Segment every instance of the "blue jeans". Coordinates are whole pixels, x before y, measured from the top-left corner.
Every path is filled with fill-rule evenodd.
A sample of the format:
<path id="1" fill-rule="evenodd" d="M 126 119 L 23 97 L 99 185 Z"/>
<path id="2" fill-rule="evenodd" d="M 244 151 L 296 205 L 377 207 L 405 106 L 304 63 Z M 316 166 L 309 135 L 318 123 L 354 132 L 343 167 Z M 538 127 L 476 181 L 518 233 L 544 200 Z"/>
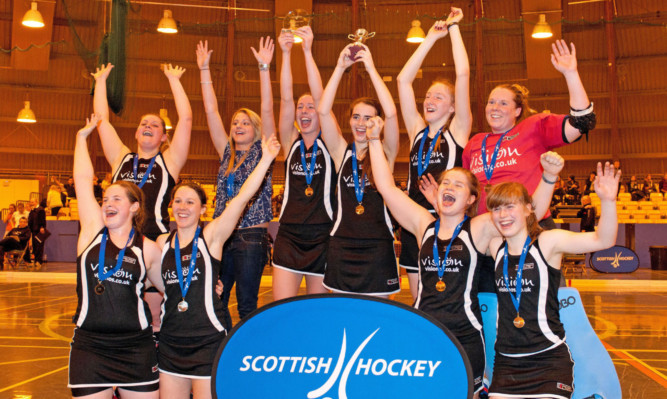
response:
<path id="1" fill-rule="evenodd" d="M 241 319 L 245 318 L 248 314 L 257 309 L 258 295 L 263 270 L 268 260 L 268 236 L 266 228 L 243 228 L 235 231 L 227 241 L 223 249 L 221 280 L 224 286 L 223 293 L 221 297 L 225 311 L 225 327 L 231 330 L 232 324 L 231 318 L 228 308 L 228 304 L 232 288 L 236 285 L 236 296 L 238 304 L 238 312 Z"/>

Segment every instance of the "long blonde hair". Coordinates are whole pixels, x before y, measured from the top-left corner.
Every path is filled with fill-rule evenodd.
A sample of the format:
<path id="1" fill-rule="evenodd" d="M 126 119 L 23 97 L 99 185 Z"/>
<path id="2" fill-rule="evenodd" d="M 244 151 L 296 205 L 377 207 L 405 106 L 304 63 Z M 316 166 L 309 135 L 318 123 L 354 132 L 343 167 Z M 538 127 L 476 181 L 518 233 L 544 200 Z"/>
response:
<path id="1" fill-rule="evenodd" d="M 240 108 L 233 114 L 232 119 L 232 123 L 237 115 L 241 113 L 247 115 L 250 121 L 253 126 L 254 134 L 254 141 L 261 140 L 261 119 L 258 114 L 251 110 L 247 108 Z M 230 127 L 230 150 L 231 154 L 228 166 L 225 172 L 225 176 L 229 176 L 229 174 L 233 172 L 235 168 L 236 144 L 231 133 L 231 124 Z"/>

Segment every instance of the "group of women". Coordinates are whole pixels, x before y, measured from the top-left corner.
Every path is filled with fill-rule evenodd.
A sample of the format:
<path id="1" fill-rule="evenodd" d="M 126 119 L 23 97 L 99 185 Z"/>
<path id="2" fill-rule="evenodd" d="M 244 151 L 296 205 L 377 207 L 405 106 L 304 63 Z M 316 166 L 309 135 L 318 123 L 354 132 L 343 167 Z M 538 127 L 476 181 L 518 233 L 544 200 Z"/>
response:
<path id="1" fill-rule="evenodd" d="M 277 41 L 283 55 L 280 79 L 280 110 L 277 140 L 269 68 L 274 52 L 273 39 L 263 37 L 254 53 L 260 68 L 261 115 L 243 107 L 233 114 L 228 136 L 219 113 L 210 72 L 211 53 L 206 42 L 200 42 L 196 51 L 205 110 L 211 138 L 220 159 L 214 220 L 202 228 L 200 222 L 208 204 L 204 191 L 194 183 L 175 184 L 188 156 L 193 114 L 180 79 L 186 70 L 168 65 L 164 69 L 176 103 L 179 119 L 171 140 L 159 115 L 144 114 L 136 131 L 137 153 L 124 145 L 109 122 L 105 82 L 113 66 L 103 66 L 95 72 L 94 113 L 77 135 L 74 172 L 82 226 L 78 244 L 78 304 L 71 355 L 69 384 L 75 397 L 109 398 L 116 386 L 123 397 L 164 398 L 210 397 L 211 364 L 217 348 L 232 324 L 227 304 L 234 285 L 241 319 L 256 309 L 261 275 L 268 258 L 267 224 L 271 218 L 272 163 L 282 147 L 286 164 L 285 191 L 273 253 L 273 291 L 275 300 L 296 296 L 304 276 L 308 293 L 343 292 L 387 297 L 400 289 L 390 213 L 403 228 L 400 266 L 407 269 L 415 307 L 435 317 L 457 336 L 472 363 L 475 396 L 481 391 L 485 362 L 481 315 L 477 298 L 485 258 L 499 303 L 497 355 L 490 397 L 571 397 L 572 363 L 558 315 L 557 297 L 562 253 L 587 252 L 612 246 L 616 235 L 615 199 L 619 176 L 609 164 L 599 166 L 594 188 L 603 205 L 598 231 L 578 234 L 559 230 L 542 231 L 537 221 L 547 214 L 554 183 L 564 163 L 551 149 L 572 142 L 595 126 L 594 115 L 577 71 L 575 49 L 558 40 L 553 46 L 552 65 L 565 76 L 570 94 L 571 115 L 529 115 L 526 89 L 518 85 L 501 85 L 492 90 L 485 112 L 492 132 L 469 138 L 472 124 L 469 94 L 469 64 L 458 23 L 464 16 L 454 7 L 446 20 L 436 22 L 397 78 L 400 104 L 410 143 L 408 194 L 395 187 L 392 172 L 400 144 L 397 109 L 366 45 L 352 44 L 343 49 L 325 89 L 312 53 L 313 34 L 309 26 L 282 32 Z M 428 88 L 420 115 L 412 84 L 422 63 L 436 41 L 450 35 L 456 70 L 455 84 L 439 79 Z M 358 98 L 350 106 L 351 143 L 346 142 L 332 109 L 344 71 L 355 63 L 362 63 L 378 98 Z M 115 178 L 98 206 L 92 187 L 93 170 L 85 141 L 96 126 Z M 301 37 L 310 91 L 294 101 L 290 56 L 297 36 Z M 143 297 L 149 285 L 164 293 L 160 308 L 161 331 L 157 353 L 151 325 L 152 314 Z M 177 229 L 169 233 L 168 205 L 171 201 Z M 529 280 L 531 289 L 520 289 Z"/>

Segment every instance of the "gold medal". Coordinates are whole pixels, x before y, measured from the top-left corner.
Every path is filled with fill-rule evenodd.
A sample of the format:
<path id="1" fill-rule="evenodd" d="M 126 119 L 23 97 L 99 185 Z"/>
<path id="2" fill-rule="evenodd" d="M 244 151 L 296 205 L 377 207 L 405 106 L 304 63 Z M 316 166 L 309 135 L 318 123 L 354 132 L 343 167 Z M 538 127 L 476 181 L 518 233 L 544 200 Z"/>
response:
<path id="1" fill-rule="evenodd" d="M 226 201 L 225 206 L 225 207 L 229 206 L 230 201 Z"/>
<path id="2" fill-rule="evenodd" d="M 187 302 L 183 299 L 182 301 L 178 303 L 177 308 L 179 312 L 183 312 L 187 311 L 189 306 Z"/>
<path id="3" fill-rule="evenodd" d="M 520 328 L 524 327 L 525 323 L 524 319 L 517 314 L 517 316 L 513 321 L 513 323 L 516 328 Z"/>
<path id="4" fill-rule="evenodd" d="M 305 190 L 305 194 L 307 197 L 311 197 L 313 195 L 314 191 L 310 186 L 310 184 Z"/>
<path id="5" fill-rule="evenodd" d="M 436 287 L 435 285 L 437 291 L 442 292 L 446 289 L 446 284 L 441 280 L 436 283 Z"/>
<path id="6" fill-rule="evenodd" d="M 357 215 L 361 215 L 363 214 L 365 209 L 364 209 L 363 205 L 359 204 L 355 209 L 355 211 Z"/>
<path id="7" fill-rule="evenodd" d="M 94 290 L 97 295 L 101 295 L 104 293 L 105 289 L 105 288 L 100 281 L 95 287 Z"/>

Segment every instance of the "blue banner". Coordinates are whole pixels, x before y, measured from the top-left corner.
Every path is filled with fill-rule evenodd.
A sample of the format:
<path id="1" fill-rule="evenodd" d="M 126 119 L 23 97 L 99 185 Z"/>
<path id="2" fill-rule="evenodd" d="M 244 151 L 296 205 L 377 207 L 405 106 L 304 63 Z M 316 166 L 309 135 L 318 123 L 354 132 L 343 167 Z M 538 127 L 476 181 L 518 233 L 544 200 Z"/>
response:
<path id="1" fill-rule="evenodd" d="M 628 273 L 633 272 L 639 268 L 639 259 L 637 254 L 629 248 L 622 246 L 612 246 L 614 247 L 592 253 L 589 261 L 591 268 L 599 272 L 606 273 Z"/>
<path id="2" fill-rule="evenodd" d="M 376 298 L 345 295 L 311 295 L 284 300 L 265 306 L 236 326 L 222 344 L 214 363 L 212 383 L 214 398 L 288 398 L 321 399 L 435 397 L 472 398 L 472 375 L 468 359 L 459 343 L 447 329 L 423 313 L 399 303 Z"/>

